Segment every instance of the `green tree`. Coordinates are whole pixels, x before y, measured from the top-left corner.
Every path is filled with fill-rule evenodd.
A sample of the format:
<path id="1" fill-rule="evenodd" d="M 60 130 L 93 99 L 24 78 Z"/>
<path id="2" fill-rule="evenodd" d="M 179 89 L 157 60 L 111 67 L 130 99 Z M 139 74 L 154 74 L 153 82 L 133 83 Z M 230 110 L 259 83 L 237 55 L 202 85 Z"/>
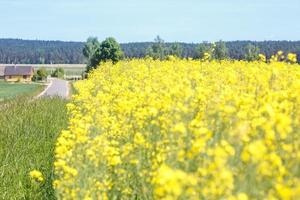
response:
<path id="1" fill-rule="evenodd" d="M 99 63 L 97 59 L 96 58 L 96 53 L 99 49 L 100 48 L 100 44 L 97 38 L 95 37 L 89 37 L 84 45 L 83 52 L 83 54 L 87 60 L 87 67 L 88 69 L 96 67 Z"/>
<path id="2" fill-rule="evenodd" d="M 245 54 L 245 59 L 248 61 L 254 61 L 259 59 L 259 57 L 260 49 L 258 47 L 251 44 L 248 44 L 245 49 L 246 53 Z"/>
<path id="3" fill-rule="evenodd" d="M 48 75 L 48 73 L 45 68 L 40 68 L 39 70 L 38 68 L 36 75 L 37 75 L 36 79 L 37 77 L 37 80 L 42 80 L 46 79 L 46 78 Z"/>
<path id="4" fill-rule="evenodd" d="M 182 57 L 183 50 L 182 46 L 178 43 L 177 42 L 172 44 L 171 45 L 168 49 L 168 55 L 172 55 L 180 58 L 181 57 Z"/>
<path id="5" fill-rule="evenodd" d="M 83 54 L 87 59 L 91 59 L 97 50 L 99 49 L 100 45 L 100 44 L 97 38 L 95 37 L 90 37 L 86 40 L 88 41 L 84 44 L 83 53 Z"/>
<path id="6" fill-rule="evenodd" d="M 225 43 L 226 42 L 220 41 L 216 43 L 214 48 L 213 57 L 214 59 L 219 60 L 223 60 L 227 58 L 228 58 L 228 50 Z"/>
<path id="7" fill-rule="evenodd" d="M 153 43 L 150 48 L 147 49 L 147 55 L 153 58 L 154 59 L 158 59 L 162 60 L 166 58 L 166 49 L 165 45 L 164 40 L 159 37 L 161 36 L 157 36 L 154 41 L 154 45 Z"/>
<path id="8" fill-rule="evenodd" d="M 213 54 L 214 48 L 212 44 L 210 43 L 205 42 L 200 44 L 196 47 L 196 58 L 203 59 L 205 57 L 205 53 L 209 53 L 211 55 Z"/>
<path id="9" fill-rule="evenodd" d="M 87 71 L 88 73 L 91 69 L 95 69 L 101 62 L 111 61 L 114 63 L 118 62 L 120 60 L 124 57 L 124 54 L 119 44 L 114 38 L 110 37 L 100 43 L 98 48 L 96 45 L 97 49 L 92 49 L 94 50 L 91 57 L 89 57 L 89 63 L 87 66 Z"/>
<path id="10" fill-rule="evenodd" d="M 62 68 L 56 68 L 51 75 L 52 77 L 63 78 L 65 74 L 64 69 Z"/>
<path id="11" fill-rule="evenodd" d="M 112 61 L 114 63 L 118 62 L 120 60 L 124 57 L 124 54 L 119 44 L 114 38 L 110 37 L 106 39 L 100 44 L 100 47 L 98 51 L 96 53 L 99 57 L 100 62 Z"/>

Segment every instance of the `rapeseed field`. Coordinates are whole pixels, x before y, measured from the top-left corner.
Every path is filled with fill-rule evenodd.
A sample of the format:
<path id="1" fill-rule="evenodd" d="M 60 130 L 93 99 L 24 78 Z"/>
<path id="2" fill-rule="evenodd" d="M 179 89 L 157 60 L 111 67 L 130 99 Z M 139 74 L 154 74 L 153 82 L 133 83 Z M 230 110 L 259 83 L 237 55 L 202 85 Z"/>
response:
<path id="1" fill-rule="evenodd" d="M 281 57 L 273 57 L 270 63 L 264 62 L 266 58 L 260 54 L 261 61 L 250 62 L 242 61 L 216 61 L 181 59 L 171 57 L 165 61 L 158 61 L 150 59 L 139 59 L 120 62 L 116 64 L 104 63 L 90 74 L 88 79 L 77 82 L 74 86 L 77 91 L 68 105 L 69 125 L 67 129 L 62 131 L 56 143 L 54 164 L 56 179 L 53 183 L 58 198 L 69 199 L 163 199 L 167 200 L 180 199 L 226 199 L 230 200 L 265 199 L 300 199 L 300 66 L 291 62 L 279 62 Z M 294 56 L 290 54 L 290 60 L 295 60 Z"/>

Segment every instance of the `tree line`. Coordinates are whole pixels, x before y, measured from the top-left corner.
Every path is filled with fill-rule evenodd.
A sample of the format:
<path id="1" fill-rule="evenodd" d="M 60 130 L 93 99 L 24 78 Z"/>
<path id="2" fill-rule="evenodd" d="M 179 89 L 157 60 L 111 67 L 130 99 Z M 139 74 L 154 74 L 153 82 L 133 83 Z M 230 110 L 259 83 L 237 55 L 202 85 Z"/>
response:
<path id="1" fill-rule="evenodd" d="M 0 63 L 12 64 L 16 64 L 20 63 L 25 64 L 75 64 L 88 63 L 89 60 L 83 53 L 84 48 L 86 43 L 80 42 L 45 41 L 12 39 L 0 39 Z M 203 56 L 203 50 L 209 48 L 212 43 L 204 42 L 200 44 L 194 43 L 189 43 L 173 42 L 175 43 L 164 42 L 162 38 L 156 37 L 153 42 L 126 43 L 120 44 L 121 49 L 123 53 L 122 58 L 142 58 L 147 56 L 151 56 L 157 58 L 162 58 L 170 54 L 185 58 L 198 58 Z M 265 55 L 269 58 L 280 50 L 297 54 L 299 63 L 300 53 L 300 41 L 265 41 L 261 42 L 251 41 L 238 41 L 224 42 L 220 41 L 215 43 L 215 45 L 221 44 L 226 46 L 226 55 L 228 58 L 242 60 L 249 60 L 253 51 L 256 56 L 258 52 Z"/>
<path id="2" fill-rule="evenodd" d="M 11 39 L 0 39 L 0 63 L 11 64 L 71 64 L 84 63 L 84 57 L 82 54 L 83 43 L 77 42 L 48 41 L 31 40 Z"/>

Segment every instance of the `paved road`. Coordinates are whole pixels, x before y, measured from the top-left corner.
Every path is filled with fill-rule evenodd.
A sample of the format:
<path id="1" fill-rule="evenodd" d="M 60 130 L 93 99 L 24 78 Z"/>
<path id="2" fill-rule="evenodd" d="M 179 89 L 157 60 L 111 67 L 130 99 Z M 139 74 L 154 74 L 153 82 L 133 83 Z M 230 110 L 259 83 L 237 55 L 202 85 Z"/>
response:
<path id="1" fill-rule="evenodd" d="M 64 98 L 68 98 L 69 93 L 69 89 L 68 82 L 64 80 L 56 79 L 51 79 L 51 83 L 50 84 L 42 94 L 41 97 L 45 97 L 48 96 L 52 97 L 57 96 Z"/>

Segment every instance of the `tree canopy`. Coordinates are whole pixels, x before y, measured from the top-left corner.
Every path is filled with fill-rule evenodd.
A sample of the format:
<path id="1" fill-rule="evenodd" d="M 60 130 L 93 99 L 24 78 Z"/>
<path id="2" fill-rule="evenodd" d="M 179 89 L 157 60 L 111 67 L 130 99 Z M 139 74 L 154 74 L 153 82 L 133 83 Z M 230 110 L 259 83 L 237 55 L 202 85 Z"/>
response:
<path id="1" fill-rule="evenodd" d="M 198 45 L 197 46 L 195 49 L 196 53 L 195 58 L 198 58 L 203 59 L 205 57 L 205 53 L 209 53 L 211 55 L 213 54 L 214 48 L 213 44 L 211 43 L 205 42 L 203 43 L 202 43 Z"/>
<path id="2" fill-rule="evenodd" d="M 168 50 L 168 55 L 172 55 L 178 57 L 182 57 L 183 50 L 182 46 L 178 43 L 177 42 L 172 44 L 171 44 Z"/>
<path id="3" fill-rule="evenodd" d="M 65 72 L 63 68 L 57 68 L 52 72 L 51 76 L 54 77 L 63 78 L 65 74 Z"/>
<path id="4" fill-rule="evenodd" d="M 96 55 L 95 54 L 100 47 L 100 44 L 97 38 L 95 37 L 90 37 L 86 40 L 88 41 L 84 44 L 83 53 L 83 54 L 86 58 L 89 66 L 93 65 L 95 64 L 90 62 L 92 62 L 92 58 Z"/>
<path id="5" fill-rule="evenodd" d="M 114 38 L 110 37 L 106 39 L 100 44 L 100 47 L 97 53 L 100 59 L 100 61 L 111 61 L 114 63 L 118 62 L 119 60 L 123 58 L 124 55 L 120 45 L 119 44 Z"/>
<path id="6" fill-rule="evenodd" d="M 167 49 L 166 49 L 164 41 L 160 36 L 158 36 L 154 39 L 154 43 L 147 49 L 147 56 L 149 56 L 155 59 L 159 59 L 162 60 L 166 58 Z"/>
<path id="7" fill-rule="evenodd" d="M 219 60 L 223 60 L 227 58 L 228 58 L 228 48 L 226 47 L 226 43 L 222 41 L 220 41 L 216 43 L 215 42 L 214 47 L 213 58 Z"/>
<path id="8" fill-rule="evenodd" d="M 120 45 L 117 42 L 114 38 L 110 37 L 104 40 L 103 42 L 99 43 L 97 39 L 98 38 L 93 38 L 89 37 L 84 47 L 83 52 L 84 56 L 86 57 L 88 61 L 87 68 L 87 72 L 88 72 L 92 69 L 97 68 L 98 65 L 102 62 L 111 61 L 114 63 L 118 62 L 119 60 L 123 58 L 124 55 Z"/>
<path id="9" fill-rule="evenodd" d="M 256 46 L 252 44 L 248 44 L 245 49 L 246 49 L 245 58 L 248 61 L 254 61 L 259 59 L 260 49 Z"/>

